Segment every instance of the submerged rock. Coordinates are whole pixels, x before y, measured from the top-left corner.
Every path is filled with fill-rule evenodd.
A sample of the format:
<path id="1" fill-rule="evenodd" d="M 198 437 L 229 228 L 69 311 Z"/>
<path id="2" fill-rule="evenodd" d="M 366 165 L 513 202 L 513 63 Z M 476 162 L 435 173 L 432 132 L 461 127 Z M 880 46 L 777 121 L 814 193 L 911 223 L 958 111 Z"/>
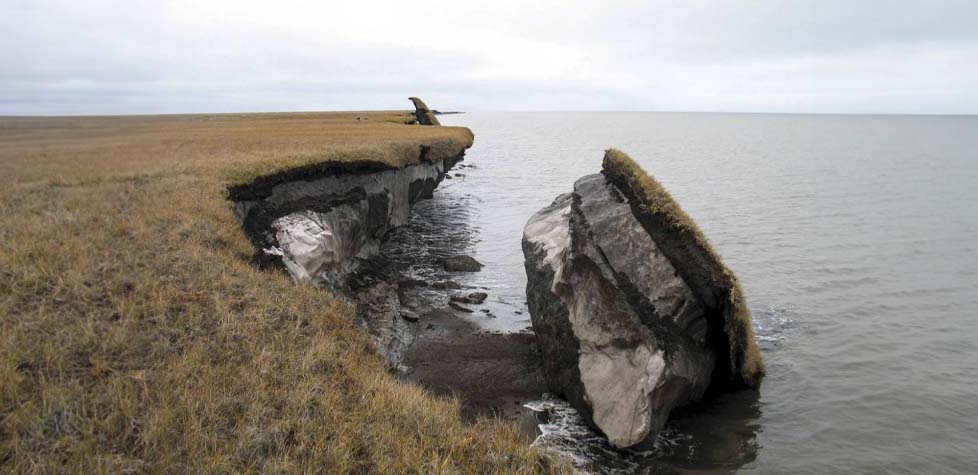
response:
<path id="1" fill-rule="evenodd" d="M 471 292 L 466 296 L 469 302 L 476 304 L 480 304 L 484 302 L 488 298 L 488 294 L 484 292 Z"/>
<path id="2" fill-rule="evenodd" d="M 470 304 L 481 304 L 488 298 L 488 294 L 484 292 L 473 292 L 466 294 L 457 294 L 450 296 L 450 301 L 459 303 Z"/>
<path id="3" fill-rule="evenodd" d="M 445 259 L 443 265 L 446 271 L 453 272 L 476 272 L 480 271 L 483 265 L 471 256 L 462 255 L 458 256 L 453 256 Z"/>
<path id="4" fill-rule="evenodd" d="M 552 204 L 531 217 L 524 230 L 523 245 L 528 282 L 527 293 L 532 325 L 543 356 L 550 391 L 561 394 L 617 447 L 636 446 L 662 427 L 673 409 L 703 398 L 707 393 L 758 386 L 764 371 L 753 335 L 750 317 L 735 278 L 706 243 L 705 238 L 667 193 L 625 155 L 612 149 L 605 156 L 603 174 L 587 175 L 576 182 L 572 193 L 559 196 Z"/>

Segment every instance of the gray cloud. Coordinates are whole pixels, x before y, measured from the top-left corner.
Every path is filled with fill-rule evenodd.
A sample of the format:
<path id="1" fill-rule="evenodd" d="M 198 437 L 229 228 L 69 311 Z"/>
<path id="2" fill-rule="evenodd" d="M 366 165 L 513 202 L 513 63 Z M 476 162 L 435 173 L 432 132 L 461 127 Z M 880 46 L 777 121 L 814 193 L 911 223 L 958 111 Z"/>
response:
<path id="1" fill-rule="evenodd" d="M 925 2 L 762 1 L 720 2 L 626 1 L 572 5 L 558 1 L 433 2 L 322 2 L 284 0 L 271 4 L 249 0 L 200 3 L 188 0 L 111 2 L 104 1 L 16 0 L 4 8 L 0 28 L 0 114 L 157 113 L 178 112 L 403 108 L 406 95 L 417 94 L 444 109 L 584 109 L 818 112 L 978 113 L 978 8 L 965 1 Z"/>

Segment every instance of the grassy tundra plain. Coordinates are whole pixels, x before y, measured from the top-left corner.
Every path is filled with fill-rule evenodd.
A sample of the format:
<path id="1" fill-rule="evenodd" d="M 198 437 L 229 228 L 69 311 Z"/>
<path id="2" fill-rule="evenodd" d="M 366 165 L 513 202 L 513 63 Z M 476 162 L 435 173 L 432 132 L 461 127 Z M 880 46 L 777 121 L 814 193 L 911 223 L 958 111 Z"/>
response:
<path id="1" fill-rule="evenodd" d="M 37 473 L 536 473 L 554 470 L 509 424 L 487 418 L 468 425 L 459 419 L 459 402 L 435 397 L 394 380 L 355 319 L 353 309 L 321 289 L 295 284 L 282 271 L 258 269 L 250 263 L 254 250 L 231 211 L 226 190 L 260 177 L 302 167 L 369 162 L 393 168 L 417 162 L 421 143 L 430 146 L 432 156 L 453 156 L 472 143 L 472 134 L 465 128 L 411 126 L 409 112 L 373 112 L 58 118 L 0 118 L 0 472 Z"/>

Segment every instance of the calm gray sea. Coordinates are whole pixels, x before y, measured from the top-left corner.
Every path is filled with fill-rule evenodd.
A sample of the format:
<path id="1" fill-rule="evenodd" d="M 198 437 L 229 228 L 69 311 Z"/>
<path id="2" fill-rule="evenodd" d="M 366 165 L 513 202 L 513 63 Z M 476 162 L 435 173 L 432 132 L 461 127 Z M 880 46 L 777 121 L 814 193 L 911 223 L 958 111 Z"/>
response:
<path id="1" fill-rule="evenodd" d="M 580 113 L 472 113 L 440 117 L 444 124 L 470 127 L 477 137 L 462 175 L 444 183 L 429 206 L 463 206 L 469 249 L 487 267 L 465 283 L 489 287 L 494 317 L 476 316 L 488 328 L 513 331 L 527 326 L 521 232 L 528 217 L 570 188 L 577 177 L 599 171 L 604 148 L 615 147 L 626 151 L 667 187 L 696 221 L 741 280 L 751 308 L 769 372 L 760 394 L 734 394 L 676 416 L 654 453 L 619 453 L 604 450 L 564 414 L 545 427 L 553 444 L 601 472 L 636 472 L 664 470 L 692 473 L 740 470 L 768 473 L 973 473 L 978 471 L 978 123 L 977 117 L 584 112 Z"/>

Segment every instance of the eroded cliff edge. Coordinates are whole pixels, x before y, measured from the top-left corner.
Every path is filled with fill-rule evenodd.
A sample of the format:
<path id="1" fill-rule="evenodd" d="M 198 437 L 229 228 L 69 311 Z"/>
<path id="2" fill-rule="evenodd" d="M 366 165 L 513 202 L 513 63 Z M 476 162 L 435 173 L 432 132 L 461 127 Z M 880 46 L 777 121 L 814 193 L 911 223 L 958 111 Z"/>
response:
<path id="1" fill-rule="evenodd" d="M 606 435 L 614 446 L 627 447 L 639 444 L 661 428 L 673 409 L 701 399 L 713 392 L 759 387 L 764 371 L 751 326 L 750 316 L 735 277 L 708 244 L 700 231 L 663 188 L 620 151 L 608 150 L 601 174 L 587 175 L 576 182 L 573 189 L 530 218 L 524 231 L 523 244 L 528 278 L 527 295 L 533 328 L 543 357 L 548 387 L 571 402 L 589 423 Z"/>
<path id="2" fill-rule="evenodd" d="M 375 340 L 378 349 L 392 365 L 398 364 L 405 348 L 410 345 L 417 331 L 417 316 L 401 307 L 397 280 L 378 254 L 381 242 L 388 232 L 408 222 L 412 204 L 430 197 L 451 168 L 464 158 L 470 142 L 448 144 L 419 144 L 413 163 L 397 167 L 378 161 L 322 163 L 261 177 L 250 183 L 229 188 L 229 195 L 236 214 L 256 248 L 256 259 L 260 265 L 281 265 L 296 280 L 329 289 L 356 305 L 358 314 Z M 418 105 L 415 116 L 430 114 L 423 102 L 411 98 Z"/>

